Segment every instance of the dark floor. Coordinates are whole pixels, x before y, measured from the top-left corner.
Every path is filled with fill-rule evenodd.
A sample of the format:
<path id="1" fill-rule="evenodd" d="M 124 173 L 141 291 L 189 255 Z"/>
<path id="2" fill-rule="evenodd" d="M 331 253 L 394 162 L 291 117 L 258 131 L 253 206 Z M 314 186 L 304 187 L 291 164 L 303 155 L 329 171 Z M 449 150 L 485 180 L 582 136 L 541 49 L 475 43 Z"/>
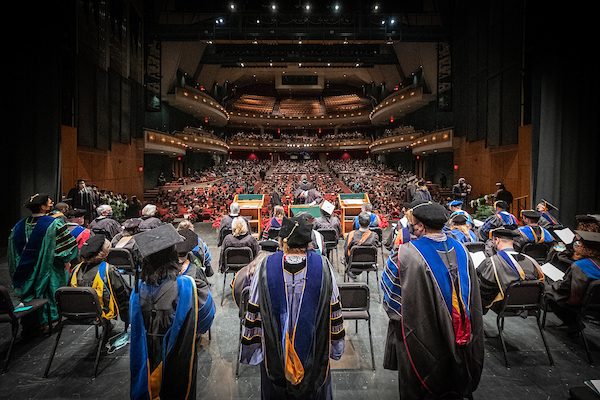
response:
<path id="1" fill-rule="evenodd" d="M 506 369 L 499 339 L 492 337 L 497 335 L 495 314 L 491 312 L 484 317 L 485 328 L 490 337 L 485 339 L 485 358 L 483 374 L 474 399 L 568 399 L 570 387 L 583 386 L 583 381 L 600 378 L 597 369 L 589 365 L 581 339 L 569 339 L 565 333 L 557 329 L 558 319 L 549 313 L 546 334 L 555 363 L 554 368 L 550 366 L 534 319 L 508 318 L 505 327 L 505 337 L 508 347 L 510 369 Z M 24 344 L 16 343 L 8 372 L 0 375 L 0 399 L 46 399 L 73 398 L 124 399 L 129 397 L 129 346 L 101 357 L 98 378 L 92 379 L 95 350 L 94 329 L 85 327 L 73 327 L 63 333 L 48 379 L 42 377 L 55 337 L 35 340 Z M 213 285 L 213 296 L 217 305 L 217 312 L 212 329 L 212 341 L 204 334 L 199 354 L 197 392 L 199 399 L 260 399 L 260 381 L 258 368 L 240 364 L 240 377 L 236 380 L 235 373 L 239 326 L 237 308 L 228 289 L 222 308 L 220 304 L 223 286 L 223 275 L 217 274 L 210 278 Z M 387 317 L 381 307 L 375 280 L 371 279 L 371 309 L 376 371 L 372 373 L 366 322 L 360 322 L 356 334 L 353 322 L 346 322 L 347 335 L 346 351 L 341 360 L 332 362 L 333 396 L 338 399 L 398 399 L 398 382 L 396 372 L 382 369 L 382 361 L 387 322 Z M 216 245 L 216 231 L 207 223 L 198 223 L 195 231 L 209 244 L 215 269 L 218 264 L 219 253 Z M 587 333 L 594 357 L 600 362 L 600 328 L 588 323 Z M 0 324 L 0 358 L 4 360 L 10 337 L 10 326 Z M 10 288 L 6 257 L 0 258 L 0 284 Z"/>

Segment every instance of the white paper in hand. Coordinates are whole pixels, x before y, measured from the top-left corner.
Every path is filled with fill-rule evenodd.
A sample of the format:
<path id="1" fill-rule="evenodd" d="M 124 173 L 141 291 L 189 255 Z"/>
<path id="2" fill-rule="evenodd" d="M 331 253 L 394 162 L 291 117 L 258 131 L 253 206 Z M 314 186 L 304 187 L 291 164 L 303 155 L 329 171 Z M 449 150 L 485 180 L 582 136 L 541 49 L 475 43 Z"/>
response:
<path id="1" fill-rule="evenodd" d="M 480 251 L 471 253 L 470 254 L 476 269 L 483 261 L 484 261 L 486 257 L 484 252 L 483 251 Z"/>
<path id="2" fill-rule="evenodd" d="M 565 274 L 553 265 L 549 263 L 545 263 L 540 267 L 545 275 L 545 276 L 549 278 L 553 281 L 557 281 L 563 279 L 563 278 Z"/>

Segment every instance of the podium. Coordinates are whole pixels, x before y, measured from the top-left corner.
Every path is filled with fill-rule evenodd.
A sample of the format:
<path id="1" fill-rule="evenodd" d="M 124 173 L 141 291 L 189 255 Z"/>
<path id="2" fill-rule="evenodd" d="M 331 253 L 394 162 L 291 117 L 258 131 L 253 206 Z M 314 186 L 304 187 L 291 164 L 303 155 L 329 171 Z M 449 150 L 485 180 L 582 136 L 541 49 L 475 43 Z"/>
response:
<path id="1" fill-rule="evenodd" d="M 314 218 L 316 218 L 321 217 L 320 206 L 316 205 L 317 206 L 303 205 L 291 205 L 288 209 L 288 217 L 293 217 L 303 212 L 305 212 L 309 214 Z"/>
<path id="2" fill-rule="evenodd" d="M 368 194 L 364 193 L 345 193 L 341 194 L 338 194 L 338 198 L 341 209 L 341 216 L 342 232 L 344 236 L 348 233 L 354 230 L 353 225 L 355 217 L 359 215 L 364 203 L 370 203 Z"/>
<path id="3" fill-rule="evenodd" d="M 261 212 L 264 201 L 264 194 L 237 194 L 234 199 L 240 206 L 240 215 L 247 219 L 248 219 L 253 236 L 257 237 L 259 235 L 262 222 L 262 217 Z"/>

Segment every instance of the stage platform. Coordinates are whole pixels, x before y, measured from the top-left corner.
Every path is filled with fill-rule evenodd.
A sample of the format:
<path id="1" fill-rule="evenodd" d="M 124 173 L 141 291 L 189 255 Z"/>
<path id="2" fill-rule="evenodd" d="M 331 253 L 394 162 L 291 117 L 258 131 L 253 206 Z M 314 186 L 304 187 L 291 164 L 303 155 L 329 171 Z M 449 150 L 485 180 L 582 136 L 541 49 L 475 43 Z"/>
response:
<path id="1" fill-rule="evenodd" d="M 557 329 L 558 319 L 551 313 L 548 318 L 546 334 L 555 363 L 554 367 L 550 366 L 534 319 L 508 318 L 505 325 L 505 334 L 511 367 L 505 367 L 500 340 L 491 336 L 497 336 L 495 313 L 491 312 L 484 316 L 484 327 L 489 336 L 485 340 L 485 357 L 483 373 L 478 390 L 474 394 L 474 398 L 484 400 L 529 400 L 568 399 L 569 388 L 583 386 L 585 380 L 600 379 L 600 374 L 596 368 L 590 367 L 581 340 L 568 338 L 565 333 Z M 129 346 L 101 357 L 97 379 L 92 378 L 95 352 L 94 328 L 88 327 L 71 327 L 63 333 L 48 379 L 42 377 L 56 336 L 16 343 L 8 372 L 0 375 L 1 399 L 128 399 L 130 382 L 129 365 Z M 214 400 L 235 399 L 260 399 L 260 375 L 258 367 L 241 365 L 239 379 L 235 375 L 239 326 L 238 311 L 229 289 L 222 307 L 221 300 L 223 276 L 217 272 L 210 280 L 217 310 L 212 330 L 212 341 L 206 333 L 202 339 L 198 355 L 197 398 Z M 341 360 L 331 362 L 333 398 L 346 400 L 371 399 L 398 399 L 398 380 L 396 371 L 384 370 L 382 366 L 388 319 L 381 305 L 375 279 L 370 279 L 372 324 L 376 371 L 372 372 L 367 325 L 359 321 L 357 334 L 354 322 L 346 322 L 346 350 Z M 216 247 L 217 233 L 210 223 L 196 223 L 196 231 L 208 244 L 211 252 L 213 269 L 218 271 L 219 248 Z M 600 362 L 600 327 L 588 324 L 586 331 L 595 358 Z M 10 324 L 0 324 L 0 359 L 4 361 L 10 338 Z M 5 252 L 0 259 L 0 285 L 10 286 Z M 336 279 L 342 283 L 341 263 L 335 262 Z M 388 234 L 390 228 L 385 228 L 384 237 Z M 117 330 L 123 330 L 120 321 Z"/>

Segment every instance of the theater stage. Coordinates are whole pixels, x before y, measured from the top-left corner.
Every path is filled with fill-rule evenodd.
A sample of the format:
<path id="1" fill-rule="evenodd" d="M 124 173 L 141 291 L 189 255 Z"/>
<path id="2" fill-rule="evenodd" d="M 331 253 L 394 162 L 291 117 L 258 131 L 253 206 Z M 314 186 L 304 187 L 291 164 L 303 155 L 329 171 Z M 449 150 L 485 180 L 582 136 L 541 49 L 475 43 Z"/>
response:
<path id="1" fill-rule="evenodd" d="M 534 319 L 508 318 L 505 325 L 505 338 L 508 347 L 510 370 L 505 367 L 500 340 L 496 338 L 496 315 L 492 311 L 484 317 L 484 327 L 489 336 L 485 340 L 485 358 L 482 379 L 473 398 L 486 400 L 547 399 L 568 399 L 570 387 L 584 386 L 584 380 L 600 379 L 597 369 L 589 366 L 581 339 L 571 339 L 555 327 L 560 323 L 553 314 L 549 314 L 546 334 L 555 364 L 554 368 L 550 366 Z M 94 328 L 89 327 L 70 327 L 64 330 L 48 379 L 42 377 L 56 336 L 15 344 L 12 359 L 7 373 L 0 373 L 0 399 L 49 399 L 72 398 L 99 399 L 126 399 L 129 395 L 129 346 L 101 357 L 97 379 L 92 378 L 95 352 Z M 202 339 L 198 362 L 197 399 L 260 399 L 260 380 L 258 367 L 240 365 L 240 377 L 236 379 L 235 374 L 239 327 L 238 310 L 228 289 L 223 306 L 220 307 L 223 277 L 217 273 L 210 279 L 217 310 L 212 330 L 212 341 L 206 333 Z M 376 371 L 372 372 L 367 325 L 361 321 L 356 334 L 354 322 L 346 322 L 346 351 L 340 361 L 333 361 L 331 366 L 334 398 L 347 400 L 362 399 L 398 399 L 398 382 L 396 372 L 382 369 L 382 363 L 387 324 L 387 317 L 382 309 L 374 278 L 370 279 L 372 324 Z M 198 223 L 195 230 L 210 246 L 213 269 L 218 270 L 219 249 L 216 245 L 216 230 L 208 223 Z M 586 330 L 594 357 L 600 362 L 600 327 L 589 324 Z M 10 324 L 0 324 L 0 358 L 4 360 L 10 339 Z M 0 261 L 0 284 L 10 287 L 6 256 L 2 254 Z M 337 270 L 336 277 L 341 282 L 342 277 Z M 122 322 L 117 327 L 122 331 Z"/>

